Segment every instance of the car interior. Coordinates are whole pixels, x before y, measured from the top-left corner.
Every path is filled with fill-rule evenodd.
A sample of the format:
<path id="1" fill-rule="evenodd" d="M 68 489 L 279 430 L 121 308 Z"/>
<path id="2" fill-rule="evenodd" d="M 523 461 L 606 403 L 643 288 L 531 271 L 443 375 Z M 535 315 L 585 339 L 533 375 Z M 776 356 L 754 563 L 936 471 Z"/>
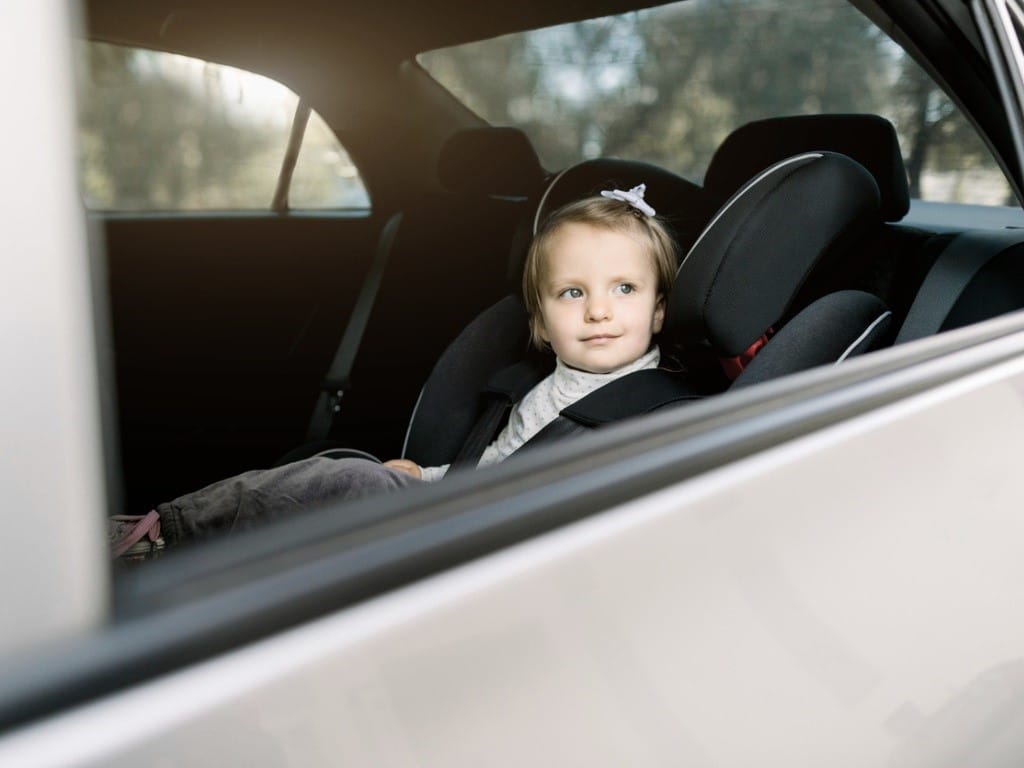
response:
<path id="1" fill-rule="evenodd" d="M 701 721 L 726 746 L 735 744 L 734 703 L 743 697 L 749 713 L 826 706 L 852 741 L 870 726 L 878 753 L 919 739 L 987 663 L 1005 664 L 1014 637 L 1002 632 L 1006 583 L 1015 579 L 1012 434 L 1021 421 L 1024 214 L 1017 112 L 984 23 L 960 0 L 83 0 L 70 56 L 78 82 L 77 180 L 69 158 L 48 157 L 66 188 L 78 182 L 86 218 L 74 198 L 38 206 L 14 241 L 25 242 L 61 217 L 40 257 L 68 282 L 53 295 L 77 312 L 40 307 L 32 329 L 52 322 L 50 358 L 12 379 L 15 391 L 45 378 L 35 371 L 95 372 L 88 381 L 53 375 L 62 401 L 46 425 L 34 423 L 52 390 L 39 387 L 18 428 L 75 427 L 26 446 L 39 455 L 12 464 L 17 505 L 46 513 L 47 530 L 58 529 L 58 557 L 32 549 L 40 524 L 16 514 L 12 573 L 18 633 L 0 698 L 0 725 L 61 748 L 66 762 L 127 765 L 173 741 L 208 763 L 214 740 L 230 763 L 240 746 L 262 761 L 263 742 L 235 735 L 252 725 L 337 761 L 337 746 L 390 748 L 412 733 L 375 726 L 414 723 L 426 756 L 498 754 L 484 738 L 465 738 L 465 712 L 508 744 L 540 723 L 564 744 L 564 721 L 546 714 L 598 700 L 576 722 L 581 734 L 613 721 L 648 756 L 656 734 L 669 754 L 719 758 L 704 748 Z M 142 555 L 117 558 L 117 514 L 153 524 L 158 504 L 250 470 L 279 469 L 306 457 L 408 458 L 426 466 L 472 464 L 512 403 L 553 366 L 552 356 L 532 347 L 521 292 L 524 257 L 542 222 L 566 203 L 604 190 L 644 187 L 678 244 L 679 266 L 658 340 L 663 364 L 631 373 L 565 408 L 512 459 L 441 481 L 257 522 L 192 529 L 162 550 L 156 528 L 138 529 Z M 66 21 L 53 3 L 35 9 L 54 50 L 62 49 Z M 19 314 L 47 292 L 46 269 L 29 279 Z M 960 632 L 963 607 L 978 603 L 984 632 Z M 55 453 L 64 464 L 51 497 L 38 492 Z M 33 336 L 15 325 L 20 362 L 34 363 Z M 51 740 L 48 726 L 63 719 L 78 735 Z M 536 706 L 537 691 L 560 690 L 551 709 Z M 517 728 L 499 707 L 509 702 L 527 723 Z M 806 741 L 780 735 L 788 756 Z M 694 655 L 679 652 L 681 637 L 694 637 Z M 919 663 L 921 646 L 934 651 L 931 668 Z"/>
<path id="2" fill-rule="evenodd" d="M 910 201 L 903 155 L 894 124 L 874 114 L 830 113 L 774 116 L 742 124 L 720 140 L 701 183 L 639 158 L 593 157 L 565 167 L 545 167 L 526 134 L 514 127 L 488 125 L 413 62 L 420 51 L 650 5 L 603 1 L 583 11 L 569 1 L 518 8 L 462 3 L 443 26 L 415 3 L 317 5 L 305 19 L 268 5 L 156 3 L 142 9 L 122 0 L 91 0 L 84 22 L 90 40 L 186 54 L 246 67 L 286 83 L 322 114 L 357 164 L 373 204 L 370 210 L 337 214 L 272 211 L 261 214 L 216 211 L 183 215 L 96 211 L 89 214 L 103 246 L 110 304 L 110 356 L 116 384 L 115 440 L 123 497 L 112 512 L 142 513 L 157 503 L 244 470 L 277 464 L 342 446 L 385 459 L 406 456 L 429 466 L 455 458 L 485 408 L 481 396 L 495 373 L 529 355 L 518 285 L 525 250 L 540 220 L 565 202 L 604 189 L 642 184 L 676 236 L 682 260 L 663 338 L 680 365 L 667 386 L 640 390 L 626 378 L 616 390 L 574 409 L 548 436 L 563 437 L 628 416 L 644 414 L 979 321 L 1024 306 L 1020 261 L 1022 230 L 966 230 L 905 223 Z M 354 17 L 389 44 L 370 49 L 342 23 Z M 986 127 L 995 146 L 1006 128 L 997 119 Z"/>

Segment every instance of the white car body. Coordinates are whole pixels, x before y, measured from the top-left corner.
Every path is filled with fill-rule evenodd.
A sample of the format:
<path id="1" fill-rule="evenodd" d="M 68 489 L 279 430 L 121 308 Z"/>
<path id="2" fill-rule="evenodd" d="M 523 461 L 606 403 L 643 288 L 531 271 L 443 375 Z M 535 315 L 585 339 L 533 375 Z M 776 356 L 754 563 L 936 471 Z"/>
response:
<path id="1" fill-rule="evenodd" d="M 777 393 L 804 392 L 798 400 L 755 415 L 752 430 L 798 410 L 834 408 L 831 398 L 868 399 L 888 390 L 887 401 L 847 413 L 603 512 L 172 671 L 28 719 L 0 733 L 0 766 L 263 765 L 593 765 L 838 766 L 1013 765 L 1024 761 L 1024 604 L 1014 596 L 1024 577 L 1024 486 L 1019 481 L 1019 447 L 1024 437 L 1024 318 L 1011 316 L 848 364 L 850 380 L 821 369 L 732 397 L 737 409 Z M 94 319 L 84 220 L 76 191 L 67 12 L 64 2 L 15 0 L 3 9 L 0 77 L 14 107 L 0 127 L 9 155 L 3 190 L 8 255 L 2 263 L 5 374 L 0 380 L 5 455 L 0 480 L 7 502 L 0 551 L 0 589 L 4 611 L 0 657 L 30 680 L 35 652 L 103 638 L 110 612 L 111 589 L 100 523 L 105 511 Z M 923 363 L 897 365 L 916 354 Z"/>

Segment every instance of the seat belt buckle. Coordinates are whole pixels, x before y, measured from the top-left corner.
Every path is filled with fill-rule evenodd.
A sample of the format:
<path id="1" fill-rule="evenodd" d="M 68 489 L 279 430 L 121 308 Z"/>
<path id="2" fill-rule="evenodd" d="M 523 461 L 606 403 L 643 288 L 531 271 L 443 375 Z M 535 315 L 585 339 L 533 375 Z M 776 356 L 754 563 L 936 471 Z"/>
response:
<path id="1" fill-rule="evenodd" d="M 333 392 L 328 392 L 328 401 L 329 409 L 332 413 L 336 413 L 340 412 L 342 399 L 344 394 L 344 390 L 338 389 Z"/>
<path id="2" fill-rule="evenodd" d="M 339 413 L 341 406 L 341 401 L 345 392 L 349 390 L 351 385 L 350 379 L 347 377 L 341 380 L 325 379 L 322 383 L 321 388 L 327 399 L 328 412 L 332 414 Z"/>

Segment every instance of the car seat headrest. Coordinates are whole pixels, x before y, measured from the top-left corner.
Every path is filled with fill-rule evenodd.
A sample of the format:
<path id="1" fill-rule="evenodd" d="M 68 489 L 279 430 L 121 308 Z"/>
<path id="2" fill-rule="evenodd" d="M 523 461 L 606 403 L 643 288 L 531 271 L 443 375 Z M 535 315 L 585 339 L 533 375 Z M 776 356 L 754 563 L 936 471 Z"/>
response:
<path id="1" fill-rule="evenodd" d="M 608 158 L 595 158 L 570 166 L 555 176 L 549 183 L 536 209 L 532 229 L 535 234 L 540 225 L 552 212 L 571 202 L 612 188 L 629 189 L 641 183 L 647 184 L 645 196 L 673 231 L 682 247 L 688 247 L 704 227 L 718 205 L 711 202 L 700 186 L 664 169 L 649 163 Z"/>
<path id="2" fill-rule="evenodd" d="M 900 221 L 909 209 L 909 192 L 907 176 L 895 129 L 889 121 L 879 116 L 867 114 L 830 114 L 773 118 L 751 122 L 733 131 L 717 149 L 707 170 L 704 186 L 719 201 L 725 200 L 746 180 L 762 169 L 785 158 L 804 152 L 829 151 L 846 155 L 867 169 L 875 179 L 879 189 L 881 215 L 885 221 Z"/>
<path id="3" fill-rule="evenodd" d="M 747 352 L 767 331 L 781 321 L 812 269 L 827 257 L 838 257 L 867 226 L 880 224 L 878 188 L 871 174 L 847 156 L 828 152 L 812 152 L 788 158 L 759 173 L 736 192 L 716 214 L 679 266 L 662 335 L 683 346 L 709 345 L 717 358 L 732 358 Z"/>
<path id="4" fill-rule="evenodd" d="M 447 139 L 439 154 L 437 174 L 442 185 L 450 191 L 484 195 L 513 196 L 528 196 L 533 194 L 543 185 L 544 173 L 537 155 L 526 135 L 518 129 L 505 127 L 485 127 L 460 130 Z"/>

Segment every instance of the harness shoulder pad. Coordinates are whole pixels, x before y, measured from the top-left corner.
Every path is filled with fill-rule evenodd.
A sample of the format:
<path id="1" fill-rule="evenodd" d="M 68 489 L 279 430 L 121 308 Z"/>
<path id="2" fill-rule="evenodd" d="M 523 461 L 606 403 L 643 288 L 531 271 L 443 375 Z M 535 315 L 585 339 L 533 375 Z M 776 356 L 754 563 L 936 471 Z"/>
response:
<path id="1" fill-rule="evenodd" d="M 497 371 L 488 381 L 483 391 L 486 395 L 497 396 L 514 403 L 519 401 L 535 386 L 551 373 L 554 368 L 554 359 L 540 358 L 528 358 L 521 362 Z"/>
<path id="2" fill-rule="evenodd" d="M 603 386 L 561 411 L 561 415 L 587 427 L 594 428 L 619 420 L 645 414 L 671 404 L 700 399 L 702 394 L 680 374 L 661 369 L 646 369 L 623 376 Z"/>

